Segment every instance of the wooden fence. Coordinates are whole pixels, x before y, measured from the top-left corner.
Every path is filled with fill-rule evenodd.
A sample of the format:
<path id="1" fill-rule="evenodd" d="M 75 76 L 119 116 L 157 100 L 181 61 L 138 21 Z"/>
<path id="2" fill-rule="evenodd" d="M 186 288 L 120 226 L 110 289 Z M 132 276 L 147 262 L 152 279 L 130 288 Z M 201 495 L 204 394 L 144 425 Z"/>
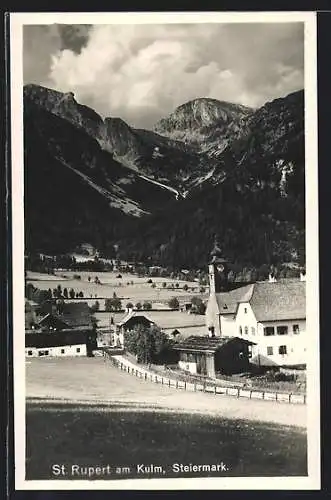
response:
<path id="1" fill-rule="evenodd" d="M 113 365 L 122 370 L 141 379 L 177 389 L 195 392 L 201 392 L 210 393 L 216 395 L 224 395 L 249 399 L 258 399 L 268 401 L 275 401 L 294 404 L 306 404 L 306 394 L 290 394 L 275 392 L 253 390 L 245 388 L 233 387 L 224 387 L 205 382 L 203 383 L 182 381 L 177 379 L 171 379 L 138 367 L 121 356 L 112 355 L 108 352 L 106 355 Z"/>

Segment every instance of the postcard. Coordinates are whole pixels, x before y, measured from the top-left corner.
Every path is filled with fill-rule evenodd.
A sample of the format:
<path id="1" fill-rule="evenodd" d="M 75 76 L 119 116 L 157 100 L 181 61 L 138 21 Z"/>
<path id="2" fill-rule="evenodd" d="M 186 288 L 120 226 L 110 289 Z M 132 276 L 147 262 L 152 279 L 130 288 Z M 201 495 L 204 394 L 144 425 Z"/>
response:
<path id="1" fill-rule="evenodd" d="M 316 490 L 320 488 L 320 439 L 317 127 L 316 13 L 308 12 L 34 13 L 10 13 L 10 46 L 12 201 L 15 488 L 19 490 L 206 489 Z"/>

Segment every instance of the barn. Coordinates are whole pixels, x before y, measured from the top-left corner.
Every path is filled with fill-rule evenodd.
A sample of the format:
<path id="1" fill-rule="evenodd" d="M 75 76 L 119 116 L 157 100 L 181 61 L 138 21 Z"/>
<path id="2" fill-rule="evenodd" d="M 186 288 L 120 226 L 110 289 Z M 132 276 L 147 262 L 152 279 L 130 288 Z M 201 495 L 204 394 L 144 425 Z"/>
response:
<path id="1" fill-rule="evenodd" d="M 178 363 L 180 368 L 193 374 L 200 374 L 211 378 L 215 378 L 217 372 L 225 374 L 241 373 L 249 370 L 250 359 L 251 355 L 251 348 L 254 343 L 237 337 L 221 338 L 205 336 L 192 336 L 173 346 L 173 349 L 179 353 L 179 361 Z"/>

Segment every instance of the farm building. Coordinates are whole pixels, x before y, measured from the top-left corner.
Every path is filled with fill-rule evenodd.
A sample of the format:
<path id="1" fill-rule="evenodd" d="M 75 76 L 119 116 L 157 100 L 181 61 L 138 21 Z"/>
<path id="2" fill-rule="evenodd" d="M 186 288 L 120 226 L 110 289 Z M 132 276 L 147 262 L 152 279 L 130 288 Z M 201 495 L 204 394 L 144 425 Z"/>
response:
<path id="1" fill-rule="evenodd" d="M 226 374 L 230 374 L 248 371 L 251 354 L 251 349 L 253 342 L 235 337 L 231 338 L 226 338 L 202 336 L 192 336 L 172 347 L 174 350 L 179 352 L 179 366 L 180 368 L 193 374 L 199 374 L 214 378 L 217 372 Z"/>
<path id="2" fill-rule="evenodd" d="M 116 329 L 117 333 L 120 337 L 120 341 L 123 346 L 123 338 L 124 332 L 132 329 L 136 326 L 141 325 L 147 327 L 154 325 L 160 328 L 171 338 L 175 338 L 180 334 L 181 339 L 193 335 L 197 335 L 201 334 L 201 330 L 205 327 L 205 317 L 202 315 L 185 315 L 178 311 L 148 311 L 148 314 L 144 312 L 130 310 L 116 325 Z"/>
<path id="3" fill-rule="evenodd" d="M 44 315 L 42 318 L 25 331 L 25 352 L 26 356 L 80 356 L 90 354 L 96 346 L 96 333 L 92 323 L 92 317 L 87 303 L 68 303 L 62 305 L 60 310 L 52 310 Z"/>
<path id="4" fill-rule="evenodd" d="M 45 305 L 44 307 L 44 311 L 49 311 L 37 322 L 37 326 L 43 328 L 59 330 L 69 328 L 79 328 L 83 327 L 88 329 L 92 329 L 92 316 L 88 304 L 85 302 L 70 303 L 70 302 L 59 305 L 49 302 L 45 310 Z"/>
<path id="5" fill-rule="evenodd" d="M 206 310 L 206 325 L 207 333 L 212 337 L 238 337 L 253 341 L 256 345 L 253 350 L 253 356 L 252 361 L 260 365 L 283 366 L 299 366 L 306 364 L 306 285 L 304 275 L 297 279 L 283 279 L 278 281 L 271 274 L 268 281 L 252 283 L 231 290 L 224 272 L 226 268 L 224 260 L 214 254 L 209 265 L 210 294 Z"/>

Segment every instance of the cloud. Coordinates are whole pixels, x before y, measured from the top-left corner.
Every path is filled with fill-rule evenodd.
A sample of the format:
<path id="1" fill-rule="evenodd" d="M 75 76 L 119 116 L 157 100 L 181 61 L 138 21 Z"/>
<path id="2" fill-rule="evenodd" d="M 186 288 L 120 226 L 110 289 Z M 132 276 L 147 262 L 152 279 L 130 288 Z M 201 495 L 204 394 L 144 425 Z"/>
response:
<path id="1" fill-rule="evenodd" d="M 37 51 L 40 61 L 31 55 L 32 47 L 37 45 L 36 39 L 26 46 L 25 75 L 31 75 L 35 70 L 34 83 L 38 77 L 40 82 L 61 91 L 73 91 L 79 101 L 92 107 L 103 116 L 119 116 L 135 126 L 150 128 L 161 117 L 167 115 L 180 104 L 198 97 L 210 97 L 257 107 L 267 101 L 303 87 L 303 23 L 269 24 L 213 24 L 112 25 L 76 26 L 75 29 L 52 27 L 42 33 L 36 26 L 35 37 L 42 47 Z"/>

